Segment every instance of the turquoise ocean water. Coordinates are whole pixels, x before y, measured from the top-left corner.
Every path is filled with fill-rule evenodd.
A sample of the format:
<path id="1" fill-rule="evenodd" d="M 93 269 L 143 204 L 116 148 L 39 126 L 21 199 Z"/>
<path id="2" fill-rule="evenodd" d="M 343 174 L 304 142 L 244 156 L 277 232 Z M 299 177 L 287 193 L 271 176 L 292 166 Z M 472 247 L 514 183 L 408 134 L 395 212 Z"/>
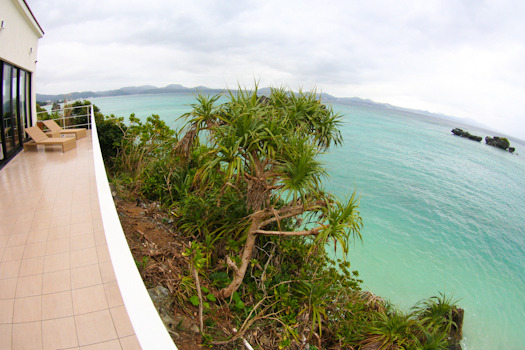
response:
<path id="1" fill-rule="evenodd" d="M 334 110 L 344 115 L 344 145 L 324 157 L 331 177 L 325 181 L 329 190 L 343 197 L 356 189 L 361 196 L 360 209 L 364 221 L 363 242 L 354 244 L 350 257 L 352 268 L 358 270 L 366 288 L 407 310 L 419 300 L 444 292 L 454 297 L 465 310 L 464 335 L 464 349 L 525 349 L 525 144 L 510 140 L 519 156 L 489 146 L 452 135 L 450 129 L 462 126 L 449 121 L 385 108 L 355 105 L 331 104 Z M 126 116 L 133 112 L 140 118 L 157 113 L 172 126 L 176 126 L 175 118 L 191 110 L 193 95 L 167 94 L 163 95 L 141 95 L 91 99 L 104 113 Z M 476 128 L 463 126 L 465 130 L 480 136 L 494 135 Z"/>

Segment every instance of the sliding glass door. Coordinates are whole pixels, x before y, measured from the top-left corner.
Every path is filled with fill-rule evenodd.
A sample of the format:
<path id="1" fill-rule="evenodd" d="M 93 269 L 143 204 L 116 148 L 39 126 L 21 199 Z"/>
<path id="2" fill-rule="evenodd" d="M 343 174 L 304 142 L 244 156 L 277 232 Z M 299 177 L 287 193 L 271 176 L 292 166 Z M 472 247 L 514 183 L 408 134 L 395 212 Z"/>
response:
<path id="1" fill-rule="evenodd" d="M 28 96 L 30 77 L 30 73 L 5 62 L 0 61 L 0 74 L 1 78 L 0 93 L 0 134 L 1 138 L 0 149 L 0 167 L 19 150 L 21 149 L 25 135 L 25 127 L 30 126 L 30 109 L 28 105 L 29 100 Z"/>

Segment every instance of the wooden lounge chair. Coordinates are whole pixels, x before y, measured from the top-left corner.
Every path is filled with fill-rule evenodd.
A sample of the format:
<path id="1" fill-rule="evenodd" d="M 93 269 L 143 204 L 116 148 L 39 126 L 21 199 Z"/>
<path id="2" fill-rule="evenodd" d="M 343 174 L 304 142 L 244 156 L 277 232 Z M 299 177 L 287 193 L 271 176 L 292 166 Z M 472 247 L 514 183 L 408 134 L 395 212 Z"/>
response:
<path id="1" fill-rule="evenodd" d="M 69 135 L 75 135 L 76 139 L 80 139 L 81 138 L 86 137 L 86 129 L 82 128 L 74 129 L 64 129 L 59 126 L 54 120 L 47 120 L 43 121 L 44 124 L 51 132 L 52 137 L 56 137 L 54 136 L 62 134 Z"/>
<path id="2" fill-rule="evenodd" d="M 37 126 L 35 126 L 24 129 L 27 133 L 32 139 L 31 141 L 24 143 L 24 150 L 29 150 L 37 148 L 38 145 L 50 146 L 55 145 L 60 145 L 62 148 L 62 153 L 72 149 L 76 148 L 76 138 L 50 138 Z"/>

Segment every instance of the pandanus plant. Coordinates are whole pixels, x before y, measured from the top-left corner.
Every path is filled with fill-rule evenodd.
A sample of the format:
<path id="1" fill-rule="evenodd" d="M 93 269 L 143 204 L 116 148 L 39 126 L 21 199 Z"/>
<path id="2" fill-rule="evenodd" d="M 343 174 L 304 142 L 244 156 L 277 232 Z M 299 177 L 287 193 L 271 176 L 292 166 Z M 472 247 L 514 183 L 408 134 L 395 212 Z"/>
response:
<path id="1" fill-rule="evenodd" d="M 202 136 L 210 152 L 206 161 L 197 171 L 194 184 L 204 189 L 219 172 L 224 180 L 224 186 L 234 188 L 243 199 L 251 214 L 247 218 L 245 237 L 240 257 L 240 263 L 230 266 L 234 271 L 231 283 L 217 293 L 219 297 L 228 298 L 239 288 L 249 265 L 259 236 L 313 236 L 316 254 L 324 252 L 328 242 L 333 241 L 335 247 L 339 246 L 347 254 L 350 241 L 356 238 L 361 239 L 360 231 L 362 224 L 357 207 L 358 200 L 354 193 L 344 202 L 323 190 L 322 179 L 327 176 L 325 168 L 319 159 L 320 155 L 331 147 L 343 143 L 340 131 L 341 117 L 323 104 L 316 93 L 293 93 L 281 88 L 272 90 L 268 97 L 258 96 L 256 88 L 252 91 L 240 89 L 228 92 L 228 101 L 218 105 L 219 95 L 211 97 L 198 95 L 192 111 L 186 115 L 185 136 L 180 139 L 178 150 L 182 158 L 190 160 L 191 150 Z M 291 230 L 281 225 L 282 220 L 296 218 L 298 222 L 308 222 Z M 309 222 L 301 219 L 310 218 Z"/>

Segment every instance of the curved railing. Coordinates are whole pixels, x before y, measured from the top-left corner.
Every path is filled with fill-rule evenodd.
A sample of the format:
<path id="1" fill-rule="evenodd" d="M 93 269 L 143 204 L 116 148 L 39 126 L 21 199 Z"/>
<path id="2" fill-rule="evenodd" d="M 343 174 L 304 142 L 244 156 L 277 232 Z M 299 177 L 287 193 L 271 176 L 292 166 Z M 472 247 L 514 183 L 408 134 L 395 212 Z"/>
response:
<path id="1" fill-rule="evenodd" d="M 90 116 L 92 129 L 93 154 L 100 209 L 108 248 L 116 277 L 127 312 L 133 326 L 137 338 L 143 350 L 155 349 L 172 350 L 177 349 L 160 318 L 151 300 L 136 266 L 123 232 L 113 200 L 109 186 L 100 148 L 92 105 Z"/>

